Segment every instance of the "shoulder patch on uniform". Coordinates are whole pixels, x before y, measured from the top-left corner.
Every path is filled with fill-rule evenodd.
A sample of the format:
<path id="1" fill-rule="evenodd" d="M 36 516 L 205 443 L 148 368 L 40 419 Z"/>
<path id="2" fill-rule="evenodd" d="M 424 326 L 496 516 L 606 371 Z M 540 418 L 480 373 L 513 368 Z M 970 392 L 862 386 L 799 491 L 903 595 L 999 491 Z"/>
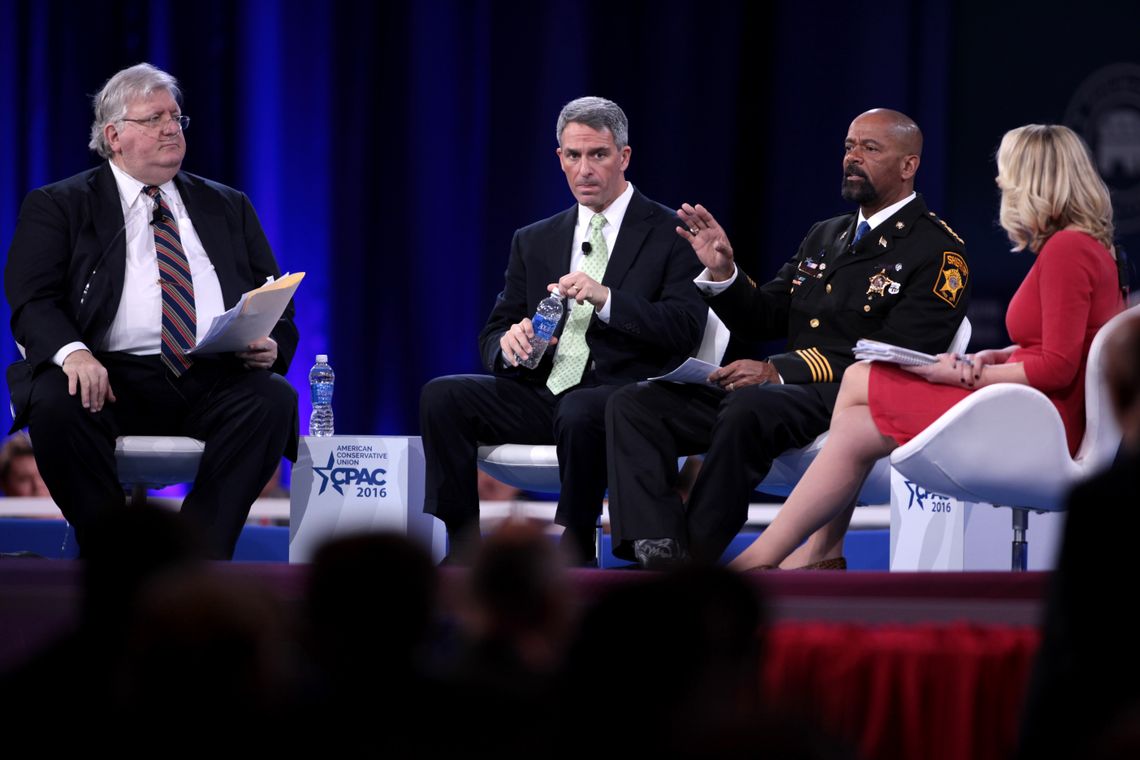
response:
<path id="1" fill-rule="evenodd" d="M 933 293 L 953 307 L 957 307 L 962 292 L 965 288 L 968 280 L 968 267 L 964 258 L 958 252 L 944 251 L 942 265 L 933 288 Z"/>

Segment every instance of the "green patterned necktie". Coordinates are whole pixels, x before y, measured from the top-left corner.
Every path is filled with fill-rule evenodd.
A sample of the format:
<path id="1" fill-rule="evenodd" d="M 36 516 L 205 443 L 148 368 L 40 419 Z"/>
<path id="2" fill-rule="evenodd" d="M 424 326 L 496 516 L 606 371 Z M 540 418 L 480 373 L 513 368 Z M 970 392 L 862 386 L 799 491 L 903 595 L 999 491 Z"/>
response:
<path id="1" fill-rule="evenodd" d="M 556 395 L 580 383 L 589 357 L 589 349 L 585 338 L 595 307 L 588 302 L 574 303 L 558 344 L 551 371 L 546 386 Z M 605 216 L 596 213 L 590 221 L 589 241 L 591 253 L 585 256 L 580 270 L 597 282 L 602 282 L 608 261 L 608 249 L 601 229 L 606 223 Z"/>

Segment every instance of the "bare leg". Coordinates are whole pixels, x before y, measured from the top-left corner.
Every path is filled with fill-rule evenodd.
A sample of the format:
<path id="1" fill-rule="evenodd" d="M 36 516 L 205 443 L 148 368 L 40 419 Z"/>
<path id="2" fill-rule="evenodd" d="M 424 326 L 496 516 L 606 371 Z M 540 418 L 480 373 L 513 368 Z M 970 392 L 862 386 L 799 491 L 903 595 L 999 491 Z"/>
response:
<path id="1" fill-rule="evenodd" d="M 840 555 L 842 542 L 858 492 L 874 463 L 896 447 L 894 440 L 881 434 L 873 422 L 867 401 L 869 365 L 857 363 L 846 371 L 834 412 L 829 437 L 820 453 L 785 503 L 776 518 L 757 540 L 730 564 L 733 569 L 745 570 L 764 565 L 778 566 L 795 553 L 796 566 Z M 819 531 L 803 551 L 795 552 L 803 540 Z"/>
<path id="2" fill-rule="evenodd" d="M 826 559 L 843 557 L 844 539 L 857 502 L 853 500 L 850 505 L 835 518 L 814 533 L 779 565 L 783 569 L 795 569 Z"/>

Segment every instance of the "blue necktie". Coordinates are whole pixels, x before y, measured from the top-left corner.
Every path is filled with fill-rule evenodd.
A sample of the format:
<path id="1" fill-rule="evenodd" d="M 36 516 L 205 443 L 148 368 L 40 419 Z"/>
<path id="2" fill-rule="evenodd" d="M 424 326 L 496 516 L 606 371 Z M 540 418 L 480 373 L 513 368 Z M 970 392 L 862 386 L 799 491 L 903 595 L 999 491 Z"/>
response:
<path id="1" fill-rule="evenodd" d="M 852 243 L 852 245 L 857 244 L 862 237 L 871 229 L 867 221 L 862 221 L 857 227 Z"/>

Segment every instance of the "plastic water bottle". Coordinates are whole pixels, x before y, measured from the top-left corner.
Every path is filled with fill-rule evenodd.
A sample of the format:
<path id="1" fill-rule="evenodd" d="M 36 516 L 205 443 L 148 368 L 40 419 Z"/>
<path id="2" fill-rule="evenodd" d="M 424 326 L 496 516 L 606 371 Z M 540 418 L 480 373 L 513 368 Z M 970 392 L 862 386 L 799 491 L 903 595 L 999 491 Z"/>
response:
<path id="1" fill-rule="evenodd" d="M 520 361 L 520 365 L 529 369 L 534 369 L 539 364 L 562 317 L 564 311 L 562 298 L 557 287 L 549 295 L 540 302 L 532 320 L 532 324 L 535 336 L 531 343 L 532 350 L 530 356 L 524 360 Z"/>
<path id="2" fill-rule="evenodd" d="M 312 410 L 309 426 L 309 435 L 317 437 L 329 437 L 334 435 L 334 417 L 332 407 L 335 374 L 328 362 L 328 357 L 324 354 L 318 354 L 314 366 L 310 369 L 309 377 L 311 390 Z"/>

